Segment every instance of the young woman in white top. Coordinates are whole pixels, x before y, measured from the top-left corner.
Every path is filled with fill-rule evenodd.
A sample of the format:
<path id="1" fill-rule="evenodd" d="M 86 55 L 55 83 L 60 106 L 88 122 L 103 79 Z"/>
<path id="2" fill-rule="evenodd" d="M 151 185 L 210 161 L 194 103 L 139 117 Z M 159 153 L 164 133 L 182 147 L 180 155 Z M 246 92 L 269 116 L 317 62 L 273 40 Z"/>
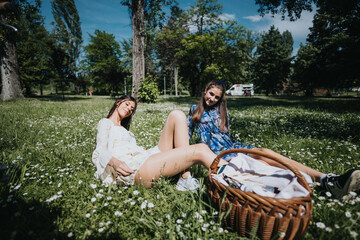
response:
<path id="1" fill-rule="evenodd" d="M 100 179 L 106 184 L 121 182 L 125 184 L 142 184 L 149 189 L 160 176 L 169 177 L 183 172 L 194 164 L 201 164 L 207 168 L 209 168 L 216 155 L 204 144 L 189 145 L 189 141 L 186 116 L 181 110 L 175 110 L 170 113 L 165 123 L 157 146 L 147 150 L 137 145 L 134 136 L 129 130 L 132 117 L 135 113 L 137 104 L 135 99 L 129 96 L 123 96 L 116 100 L 107 117 L 99 121 L 98 128 L 96 149 L 93 151 L 92 160 L 96 167 L 95 176 Z M 228 163 L 221 159 L 219 166 L 226 164 Z"/>

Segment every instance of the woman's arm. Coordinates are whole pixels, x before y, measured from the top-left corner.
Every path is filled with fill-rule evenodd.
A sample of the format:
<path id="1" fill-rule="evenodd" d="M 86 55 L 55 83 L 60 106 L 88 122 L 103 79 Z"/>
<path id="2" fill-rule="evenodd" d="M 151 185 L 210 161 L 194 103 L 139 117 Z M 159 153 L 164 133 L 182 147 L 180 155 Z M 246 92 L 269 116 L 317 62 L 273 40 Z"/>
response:
<path id="1" fill-rule="evenodd" d="M 114 168 L 117 173 L 122 175 L 127 176 L 135 172 L 128 167 L 126 163 L 112 156 L 111 152 L 109 149 L 109 136 L 110 130 L 113 124 L 110 120 L 106 119 L 101 119 L 98 125 L 97 131 L 97 135 L 96 148 L 93 153 L 92 160 L 97 168 L 97 174 L 102 174 L 107 166 L 108 165 Z"/>
<path id="2" fill-rule="evenodd" d="M 123 176 L 127 176 L 131 174 L 135 173 L 135 171 L 129 168 L 127 164 L 124 162 L 116 158 L 112 157 L 111 158 L 108 164 L 108 165 L 114 168 L 117 173 L 118 174 Z"/>
<path id="3" fill-rule="evenodd" d="M 110 120 L 106 119 L 101 119 L 98 124 L 97 128 L 96 147 L 93 153 L 92 158 L 93 163 L 95 164 L 98 169 L 103 171 L 109 162 L 112 156 L 110 151 L 108 148 L 109 140 L 109 136 L 110 130 L 112 126 L 112 122 Z"/>

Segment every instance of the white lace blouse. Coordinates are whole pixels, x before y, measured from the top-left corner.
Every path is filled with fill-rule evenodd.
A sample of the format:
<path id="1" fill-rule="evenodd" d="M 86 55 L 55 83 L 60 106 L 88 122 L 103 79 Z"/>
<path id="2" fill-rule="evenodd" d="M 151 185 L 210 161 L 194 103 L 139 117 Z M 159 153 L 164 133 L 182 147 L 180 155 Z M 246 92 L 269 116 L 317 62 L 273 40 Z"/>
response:
<path id="1" fill-rule="evenodd" d="M 101 179 L 106 184 L 118 183 L 129 184 L 134 184 L 134 177 L 137 171 L 149 156 L 155 153 L 159 152 L 158 147 L 155 147 L 147 150 L 137 145 L 134 135 L 123 127 L 121 126 L 115 126 L 110 119 L 104 118 L 99 121 L 97 128 L 96 148 L 92 155 L 92 160 L 96 167 L 95 177 Z M 112 156 L 126 163 L 131 169 L 135 170 L 135 173 L 126 177 L 118 176 L 113 168 L 107 165 Z"/>

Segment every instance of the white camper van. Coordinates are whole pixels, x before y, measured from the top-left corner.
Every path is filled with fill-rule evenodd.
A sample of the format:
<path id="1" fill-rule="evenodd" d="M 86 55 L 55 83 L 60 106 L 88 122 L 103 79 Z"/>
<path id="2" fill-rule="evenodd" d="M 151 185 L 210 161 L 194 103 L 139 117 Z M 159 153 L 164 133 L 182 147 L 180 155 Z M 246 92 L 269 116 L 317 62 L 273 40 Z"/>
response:
<path id="1" fill-rule="evenodd" d="M 249 96 L 253 96 L 254 94 L 254 89 L 253 84 L 236 84 L 234 85 L 226 91 L 226 94 L 228 95 L 232 95 Z"/>

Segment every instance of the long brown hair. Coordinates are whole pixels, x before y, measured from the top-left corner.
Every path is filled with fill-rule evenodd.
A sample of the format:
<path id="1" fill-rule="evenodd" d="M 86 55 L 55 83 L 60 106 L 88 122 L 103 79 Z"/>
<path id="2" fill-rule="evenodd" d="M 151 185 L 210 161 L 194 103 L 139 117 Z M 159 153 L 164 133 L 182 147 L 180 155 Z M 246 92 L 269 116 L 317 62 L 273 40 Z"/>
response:
<path id="1" fill-rule="evenodd" d="M 126 129 L 129 130 L 132 118 L 133 115 L 135 114 L 137 106 L 137 102 L 136 99 L 131 96 L 125 95 L 122 96 L 116 100 L 109 112 L 107 116 L 107 118 L 111 118 L 110 117 L 114 112 L 119 105 L 126 101 L 133 101 L 135 104 L 135 106 L 133 110 L 131 115 L 130 116 L 123 119 L 122 119 L 120 124 Z"/>
<path id="2" fill-rule="evenodd" d="M 205 92 L 202 93 L 202 96 L 199 103 L 194 111 L 192 115 L 192 121 L 195 122 L 199 123 L 201 122 L 201 118 L 204 112 L 206 107 L 207 107 L 205 101 L 205 95 L 208 90 L 214 87 L 216 87 L 222 91 L 222 94 L 219 100 L 214 107 L 218 107 L 219 110 L 221 123 L 220 124 L 220 130 L 228 132 L 229 131 L 228 122 L 225 91 L 226 91 L 226 89 L 225 84 L 220 81 L 216 80 L 213 80 L 207 84 L 205 88 Z"/>

